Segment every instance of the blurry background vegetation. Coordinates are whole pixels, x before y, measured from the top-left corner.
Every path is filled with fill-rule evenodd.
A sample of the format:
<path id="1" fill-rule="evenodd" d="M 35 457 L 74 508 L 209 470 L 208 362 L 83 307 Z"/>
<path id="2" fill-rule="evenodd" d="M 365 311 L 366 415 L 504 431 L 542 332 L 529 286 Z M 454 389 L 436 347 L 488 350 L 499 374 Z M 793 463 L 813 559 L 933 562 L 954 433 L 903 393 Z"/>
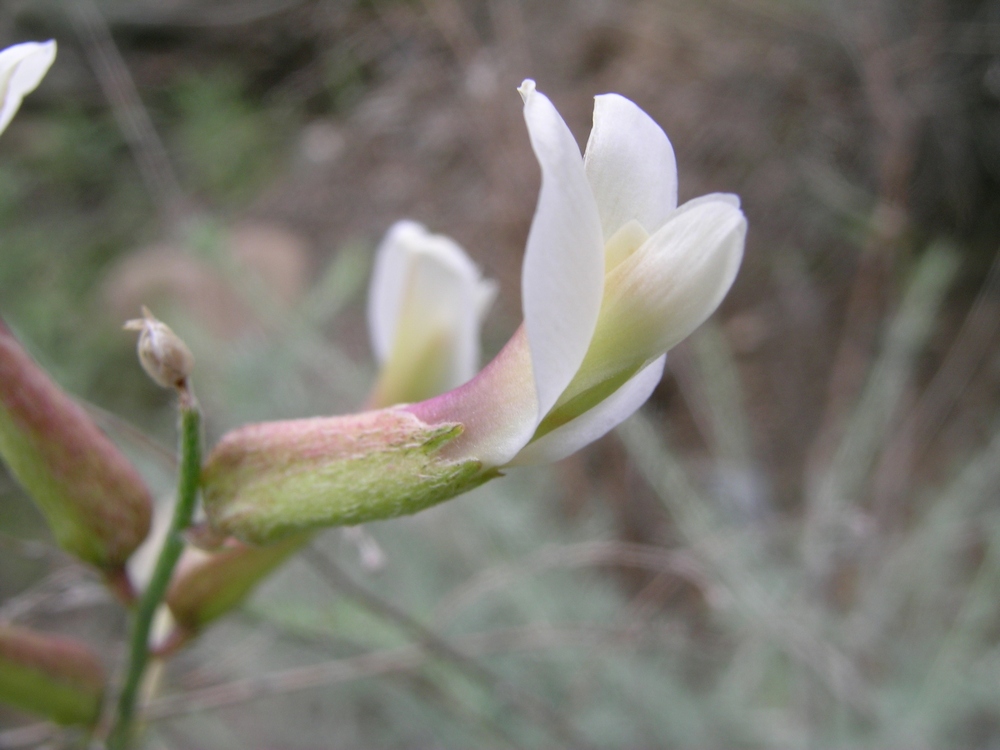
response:
<path id="1" fill-rule="evenodd" d="M 57 38 L 58 62 L 0 142 L 0 312 L 61 384 L 86 400 L 161 493 L 169 493 L 173 415 L 168 398 L 143 378 L 121 324 L 143 301 L 183 335 L 194 350 L 209 439 L 246 420 L 336 413 L 359 408 L 374 374 L 362 311 L 373 245 L 393 220 L 410 216 L 457 238 L 503 291 L 485 332 L 485 352 L 494 353 L 518 323 L 520 260 L 539 182 L 514 87 L 534 76 L 584 143 L 594 94 L 614 90 L 633 99 L 663 125 L 678 152 L 681 200 L 714 190 L 740 193 L 751 226 L 744 269 L 721 311 L 670 358 L 668 375 L 643 413 L 607 438 L 554 467 L 520 471 L 427 513 L 367 527 L 385 554 L 384 568 L 365 567 L 365 540 L 332 530 L 169 666 L 152 709 L 148 748 L 337 747 L 995 747 L 1000 741 L 1000 433 L 997 428 L 1000 199 L 1000 3 L 994 0 L 135 0 L 5 0 L 0 6 L 0 43 Z M 0 619 L 87 638 L 114 670 L 122 656 L 123 617 L 90 574 L 53 550 L 40 517 L 11 479 L 0 476 Z M 79 743 L 0 707 L 0 748 Z"/>

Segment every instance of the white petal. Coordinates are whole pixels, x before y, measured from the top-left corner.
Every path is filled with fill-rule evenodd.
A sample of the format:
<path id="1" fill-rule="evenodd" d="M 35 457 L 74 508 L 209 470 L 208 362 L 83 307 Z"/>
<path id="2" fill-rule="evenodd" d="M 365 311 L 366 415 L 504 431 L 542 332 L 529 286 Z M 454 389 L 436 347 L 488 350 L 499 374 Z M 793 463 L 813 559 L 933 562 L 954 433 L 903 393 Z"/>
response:
<path id="1" fill-rule="evenodd" d="M 563 395 L 564 403 L 620 373 L 658 356 L 684 339 L 716 309 L 734 281 L 742 259 L 747 221 L 730 200 L 710 200 L 677 209 L 660 230 L 607 275 L 605 299 L 589 352 L 576 378 Z"/>
<path id="2" fill-rule="evenodd" d="M 479 341 L 481 322 L 496 292 L 496 284 L 482 279 L 479 270 L 459 246 L 447 237 L 431 234 L 419 223 L 403 220 L 392 227 L 378 250 L 369 297 L 369 326 L 376 356 L 383 368 L 376 394 L 380 405 L 429 398 L 470 380 L 479 368 Z"/>
<path id="3" fill-rule="evenodd" d="M 509 465 L 532 465 L 554 462 L 568 456 L 604 435 L 638 410 L 648 399 L 661 379 L 666 359 L 664 354 L 639 372 L 606 399 L 575 419 L 557 428 L 529 444 L 519 452 Z"/>
<path id="4" fill-rule="evenodd" d="M 596 199 L 603 227 L 603 236 L 606 241 L 631 220 L 637 221 L 649 233 L 656 232 L 677 205 L 677 168 L 673 148 L 664 131 L 643 111 L 631 101 L 617 94 L 608 94 L 595 97 L 593 124 L 585 155 L 586 172 Z"/>
<path id="5" fill-rule="evenodd" d="M 689 208 L 686 204 L 677 210 L 663 227 L 647 241 L 647 245 L 636 252 L 637 261 L 631 272 L 634 292 L 642 294 L 643 290 L 659 302 L 654 306 L 663 323 L 659 333 L 658 351 L 667 351 L 688 336 L 717 309 L 734 282 L 743 258 L 747 225 L 746 219 L 730 195 L 702 202 Z M 626 288 L 621 288 L 620 293 L 627 296 Z M 655 284 L 659 294 L 651 290 Z"/>
<path id="6" fill-rule="evenodd" d="M 37 87 L 56 57 L 56 44 L 55 40 L 42 43 L 29 42 L 12 46 L 0 52 L 0 134 L 4 131 L 16 113 L 24 97 Z"/>
<path id="7" fill-rule="evenodd" d="M 409 270 L 409 248 L 426 231 L 422 225 L 412 221 L 404 220 L 396 223 L 391 227 L 377 249 L 369 288 L 367 309 L 370 338 L 377 361 L 381 364 L 387 360 L 391 352 Z"/>
<path id="8" fill-rule="evenodd" d="M 524 99 L 524 112 L 532 147 L 541 167 L 541 189 L 526 248 L 522 276 L 522 299 L 539 406 L 539 420 L 552 406 L 575 374 L 587 351 L 600 310 L 604 278 L 604 243 L 597 206 L 586 175 L 578 146 L 566 124 L 548 99 L 535 91 L 534 82 L 528 80 L 519 89 Z"/>
<path id="9" fill-rule="evenodd" d="M 712 193 L 697 197 L 688 201 L 676 209 L 669 218 L 672 218 L 682 213 L 707 203 L 725 203 L 736 209 L 741 209 L 741 202 L 738 195 L 727 193 Z"/>
<path id="10" fill-rule="evenodd" d="M 609 295 L 606 301 L 606 326 L 602 315 L 602 326 L 608 345 L 634 334 L 637 345 L 645 333 L 649 335 L 648 350 L 642 353 L 649 357 L 668 350 L 685 338 L 717 308 L 733 283 L 742 260 L 747 223 L 742 213 L 727 200 L 703 201 L 692 207 L 683 206 L 674 213 L 663 227 L 609 276 Z"/>

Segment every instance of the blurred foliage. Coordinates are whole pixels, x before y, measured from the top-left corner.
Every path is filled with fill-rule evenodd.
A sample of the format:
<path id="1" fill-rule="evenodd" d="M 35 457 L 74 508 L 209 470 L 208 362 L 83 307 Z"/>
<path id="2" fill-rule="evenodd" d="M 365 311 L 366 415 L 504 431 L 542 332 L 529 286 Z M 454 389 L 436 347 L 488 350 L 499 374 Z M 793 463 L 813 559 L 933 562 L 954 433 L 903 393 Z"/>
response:
<path id="1" fill-rule="evenodd" d="M 277 164 L 282 124 L 276 113 L 256 109 L 245 99 L 239 77 L 231 71 L 217 71 L 209 76 L 191 74 L 177 83 L 172 93 L 177 109 L 176 137 L 179 143 L 177 150 L 182 156 L 182 167 L 191 188 L 213 200 L 239 204 L 254 195 Z"/>

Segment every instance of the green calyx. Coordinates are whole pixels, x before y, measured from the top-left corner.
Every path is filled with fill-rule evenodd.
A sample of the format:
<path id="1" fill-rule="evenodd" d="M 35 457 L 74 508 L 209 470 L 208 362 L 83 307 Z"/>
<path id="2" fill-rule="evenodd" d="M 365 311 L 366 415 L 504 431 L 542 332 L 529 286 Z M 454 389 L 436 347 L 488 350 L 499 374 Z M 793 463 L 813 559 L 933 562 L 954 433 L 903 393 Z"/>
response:
<path id="1" fill-rule="evenodd" d="M 239 605 L 266 576 L 311 540 L 314 536 L 307 532 L 288 536 L 273 544 L 257 547 L 233 541 L 221 550 L 209 554 L 201 553 L 202 557 L 186 565 L 183 561 L 167 594 L 166 601 L 176 623 L 190 633 L 195 633 L 217 618 Z"/>
<path id="2" fill-rule="evenodd" d="M 348 416 L 265 423 L 240 428 L 226 435 L 206 461 L 202 476 L 204 505 L 213 529 L 252 544 L 266 544 L 295 532 L 328 526 L 353 525 L 415 513 L 473 488 L 498 475 L 496 470 L 484 471 L 478 460 L 449 461 L 441 456 L 441 448 L 462 434 L 462 425 L 454 423 L 428 425 L 404 409 L 387 409 Z"/>
<path id="3" fill-rule="evenodd" d="M 22 628 L 0 626 L 0 701 L 47 718 L 59 724 L 92 726 L 97 721 L 100 712 L 104 682 L 103 672 L 97 659 L 85 646 L 65 639 L 42 635 Z"/>
<path id="4" fill-rule="evenodd" d="M 60 546 L 85 561 L 106 571 L 117 572 L 148 533 L 152 508 L 151 497 L 138 471 L 104 434 L 81 406 L 60 389 L 29 356 L 0 320 L 0 459 L 43 511 Z"/>

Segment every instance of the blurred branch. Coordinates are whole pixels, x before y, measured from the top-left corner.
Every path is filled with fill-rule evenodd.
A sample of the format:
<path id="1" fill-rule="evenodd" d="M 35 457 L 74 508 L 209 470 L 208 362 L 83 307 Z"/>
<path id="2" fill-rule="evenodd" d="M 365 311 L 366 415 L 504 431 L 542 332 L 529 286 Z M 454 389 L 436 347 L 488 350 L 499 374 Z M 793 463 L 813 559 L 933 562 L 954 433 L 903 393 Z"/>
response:
<path id="1" fill-rule="evenodd" d="M 1000 326 L 1000 253 L 998 251 L 986 280 L 977 295 L 958 333 L 933 378 L 896 432 L 896 438 L 888 445 L 876 475 L 874 511 L 885 523 L 899 505 L 912 482 L 914 464 L 926 451 L 955 407 L 959 397 L 965 391 L 977 370 L 993 350 L 993 341 Z"/>
<path id="2" fill-rule="evenodd" d="M 986 503 L 992 499 L 1000 474 L 1000 422 L 995 426 L 991 442 L 963 465 L 960 472 L 935 496 L 934 501 L 913 527 L 897 542 L 883 541 L 885 548 L 877 566 L 869 566 L 868 573 L 861 579 L 859 600 L 844 628 L 848 645 L 856 653 L 874 653 L 885 639 L 896 635 L 893 628 L 908 607 L 913 607 L 913 598 L 932 588 L 932 578 L 943 579 L 961 558 L 960 549 L 967 544 L 966 538 L 970 526 L 979 528 Z M 934 600 L 928 607 L 940 610 L 940 603 Z"/>
<path id="3" fill-rule="evenodd" d="M 421 667 L 433 657 L 423 646 L 415 645 L 392 650 L 372 653 L 235 681 L 156 700 L 149 707 L 145 717 L 152 721 L 219 708 L 262 698 L 371 677 L 415 670 Z M 578 649 L 593 649 L 621 644 L 630 645 L 635 641 L 635 633 L 598 627 L 548 627 L 528 626 L 492 631 L 453 639 L 452 647 L 469 656 L 485 656 L 493 654 L 567 648 Z M 662 635 L 673 635 L 673 631 L 664 628 Z M 569 747 L 588 747 L 574 743 Z"/>
<path id="4" fill-rule="evenodd" d="M 155 459 L 163 468 L 172 473 L 176 472 L 178 465 L 178 461 L 176 453 L 126 420 L 107 410 L 90 402 L 77 398 L 78 403 L 85 409 L 105 433 L 116 433 L 143 449 L 145 453 Z"/>
<path id="5" fill-rule="evenodd" d="M 460 689 L 446 689 L 437 675 L 402 672 L 394 674 L 398 682 L 409 688 L 413 697 L 432 701 L 461 721 L 494 736 L 505 744 L 515 748 L 522 748 L 521 742 L 510 732 L 510 727 L 488 712 L 483 712 L 477 702 L 478 696 L 472 696 Z M 317 633 L 310 630 L 304 630 L 284 622 L 280 623 L 252 611 L 245 611 L 241 613 L 254 623 L 254 634 L 260 634 L 270 631 L 269 635 L 309 647 L 327 650 L 333 645 L 347 645 L 355 649 L 364 649 L 365 645 L 333 633 Z M 185 675 L 184 686 L 194 688 L 206 683 L 195 669 Z M 241 657 L 228 659 L 229 666 L 235 669 L 249 654 L 244 653 L 249 649 L 240 648 Z M 217 657 L 212 659 L 210 670 L 204 670 L 215 676 L 226 667 L 220 668 Z M 259 652 L 266 644 L 258 642 L 252 651 Z M 206 684 L 219 679 L 215 677 Z M 208 665 L 202 664 L 203 669 Z"/>
<path id="6" fill-rule="evenodd" d="M 106 587 L 98 583 L 92 576 L 87 568 L 71 562 L 57 569 L 17 595 L 5 600 L 0 608 L 0 622 L 16 620 L 44 609 L 49 614 L 73 611 L 81 608 L 113 601 Z M 69 561 L 69 557 L 57 550 L 53 550 L 53 555 Z"/>
<path id="7" fill-rule="evenodd" d="M 527 750 L 526 746 L 520 742 L 503 722 L 480 714 L 459 700 L 456 695 L 441 688 L 435 681 L 419 674 L 400 674 L 400 678 L 410 685 L 411 693 L 422 698 L 431 698 L 446 711 L 455 717 L 495 737 L 508 746 L 520 750 Z"/>
<path id="8" fill-rule="evenodd" d="M 933 104 L 920 87 L 926 88 L 937 56 L 939 32 L 927 13 L 921 14 L 919 26 L 903 56 L 890 41 L 879 3 L 847 15 L 851 22 L 844 22 L 841 7 L 832 3 L 830 11 L 834 28 L 840 28 L 843 45 L 853 59 L 876 127 L 874 135 L 877 191 L 869 225 L 848 296 L 841 337 L 830 372 L 827 400 L 817 438 L 813 446 L 811 464 L 822 464 L 836 448 L 847 413 L 863 387 L 884 306 L 892 294 L 891 272 L 909 224 L 909 190 L 915 162 L 919 128 Z"/>
<path id="9" fill-rule="evenodd" d="M 958 268 L 958 256 L 950 246 L 937 244 L 926 251 L 915 271 L 898 311 L 888 325 L 882 350 L 871 370 L 863 391 L 849 418 L 847 426 L 832 459 L 811 480 L 807 490 L 805 526 L 801 550 L 808 569 L 815 575 L 826 576 L 836 553 L 845 511 L 857 506 L 875 459 L 897 414 L 902 395 L 913 377 L 916 357 L 923 349 L 937 322 L 937 313 Z"/>
<path id="10" fill-rule="evenodd" d="M 62 553 L 57 547 L 38 540 L 23 540 L 4 532 L 0 532 L 0 549 L 10 550 L 22 557 L 28 559 L 43 559 L 47 557 L 59 557 Z M 0 493 L 1 500 L 5 493 Z"/>
<path id="11" fill-rule="evenodd" d="M 969 585 L 964 589 L 959 608 L 951 627 L 940 645 L 922 682 L 917 696 L 902 726 L 909 730 L 909 739 L 917 741 L 910 746 L 930 745 L 926 740 L 932 714 L 958 686 L 966 681 L 969 667 L 975 663 L 974 644 L 990 641 L 990 633 L 995 627 L 997 603 L 996 592 L 1000 583 L 1000 528 L 994 518 L 990 528 L 986 528 L 987 544 L 984 556 Z"/>
<path id="12" fill-rule="evenodd" d="M 483 46 L 474 27 L 467 17 L 461 5 L 455 0 L 420 0 L 433 24 L 450 47 L 458 60 L 463 66 L 467 66 L 475 56 L 476 50 Z"/>
<path id="13" fill-rule="evenodd" d="M 45 743 L 52 741 L 58 737 L 63 731 L 51 723 L 38 723 L 12 729 L 0 731 L 0 750 L 11 750 L 24 747 L 49 747 Z"/>
<path id="14" fill-rule="evenodd" d="M 794 660 L 815 674 L 835 698 L 860 716 L 870 718 L 876 710 L 871 690 L 850 659 L 824 637 L 817 621 L 791 597 L 775 595 L 760 585 L 763 574 L 754 549 L 747 549 L 737 544 L 719 543 L 717 515 L 708 500 L 692 483 L 684 466 L 677 459 L 650 422 L 639 412 L 616 429 L 641 474 L 663 503 L 691 550 L 709 566 L 719 583 L 712 590 L 716 594 L 706 600 L 738 629 L 750 628 L 759 632 Z"/>
<path id="15" fill-rule="evenodd" d="M 433 620 L 436 628 L 442 629 L 456 617 L 458 613 L 491 591 L 507 587 L 519 578 L 534 576 L 548 569 L 596 566 L 611 566 L 636 568 L 677 577 L 690 581 L 703 590 L 711 589 L 712 585 L 707 573 L 696 558 L 688 553 L 666 550 L 648 545 L 614 541 L 600 541 L 543 549 L 520 564 L 504 564 L 485 570 L 447 595 L 436 608 Z"/>
<path id="16" fill-rule="evenodd" d="M 93 0 L 65 0 L 71 20 L 104 94 L 111 106 L 114 117 L 136 161 L 141 175 L 166 227 L 170 229 L 178 228 L 189 214 L 186 198 L 171 165 L 167 152 L 141 100 L 127 66 L 114 41 L 106 21 Z"/>
<path id="17" fill-rule="evenodd" d="M 552 732 L 556 738 L 572 747 L 583 748 L 592 747 L 558 713 L 521 688 L 510 684 L 486 667 L 456 647 L 452 643 L 418 621 L 402 610 L 356 583 L 331 560 L 313 547 L 306 547 L 302 556 L 332 588 L 355 599 L 372 612 L 389 621 L 418 640 L 421 649 L 456 666 L 463 674 L 486 687 L 502 701 L 516 707 Z"/>
<path id="18" fill-rule="evenodd" d="M 118 13 L 117 17 L 123 23 L 140 26 L 226 27 L 244 25 L 264 20 L 299 7 L 314 0 L 235 0 L 227 6 L 200 7 L 196 5 L 181 8 L 171 7 L 159 7 L 146 5 L 139 8 L 126 8 Z"/>

